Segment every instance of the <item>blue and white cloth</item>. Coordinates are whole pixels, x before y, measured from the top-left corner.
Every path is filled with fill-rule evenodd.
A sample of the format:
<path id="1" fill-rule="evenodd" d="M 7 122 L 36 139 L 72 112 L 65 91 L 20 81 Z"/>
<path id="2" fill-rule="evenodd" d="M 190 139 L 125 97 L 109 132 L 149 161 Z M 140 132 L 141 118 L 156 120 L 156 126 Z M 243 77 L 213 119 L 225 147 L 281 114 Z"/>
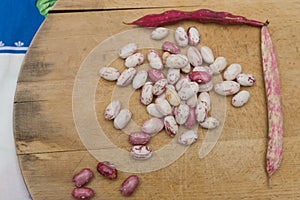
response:
<path id="1" fill-rule="evenodd" d="M 35 5 L 35 0 L 0 0 L 0 177 L 1 181 L 0 188 L 0 199 L 13 200 L 26 200 L 31 199 L 23 180 L 18 163 L 13 133 L 13 103 L 17 80 L 20 68 L 24 58 L 24 56 L 31 42 L 33 37 L 44 19 L 44 18 L 39 12 Z"/>

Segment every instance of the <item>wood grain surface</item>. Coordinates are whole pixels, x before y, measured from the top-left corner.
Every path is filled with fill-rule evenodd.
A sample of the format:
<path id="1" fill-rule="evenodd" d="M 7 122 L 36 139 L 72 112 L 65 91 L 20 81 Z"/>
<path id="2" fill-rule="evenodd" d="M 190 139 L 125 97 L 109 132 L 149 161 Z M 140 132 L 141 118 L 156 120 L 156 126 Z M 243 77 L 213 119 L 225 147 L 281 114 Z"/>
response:
<path id="1" fill-rule="evenodd" d="M 60 13 L 50 13 L 35 37 L 28 51 L 19 76 L 14 106 L 14 128 L 18 156 L 25 181 L 33 200 L 72 199 L 70 194 L 74 186 L 71 181 L 73 175 L 82 168 L 90 166 L 97 175 L 88 186 L 94 189 L 96 194 L 94 199 L 125 199 L 119 192 L 120 183 L 131 174 L 120 171 L 118 180 L 113 181 L 107 180 L 96 173 L 95 167 L 98 162 L 86 149 L 78 135 L 73 117 L 72 102 L 73 89 L 76 76 L 81 65 L 90 54 L 93 49 L 106 39 L 116 34 L 137 27 L 124 25 L 122 21 L 131 21 L 146 14 L 163 12 L 168 7 L 184 10 L 195 10 L 201 8 L 226 11 L 263 21 L 267 19 L 271 22 L 269 28 L 278 57 L 284 120 L 284 141 L 283 160 L 280 168 L 273 176 L 271 186 L 269 187 L 265 170 L 265 163 L 267 128 L 266 104 L 265 100 L 260 47 L 260 29 L 247 26 L 224 26 L 212 24 L 200 24 L 196 22 L 186 21 L 165 27 L 173 29 L 180 25 L 186 28 L 192 25 L 197 26 L 201 33 L 201 44 L 213 48 L 215 56 L 225 56 L 229 63 L 237 62 L 241 64 L 245 72 L 253 73 L 257 80 L 255 86 L 246 89 L 252 94 L 249 103 L 244 107 L 237 109 L 230 106 L 230 97 L 226 101 L 226 116 L 221 136 L 213 150 L 203 159 L 198 158 L 198 152 L 206 132 L 199 130 L 200 140 L 185 152 L 180 158 L 170 165 L 157 171 L 139 174 L 141 184 L 130 199 L 278 199 L 300 199 L 300 135 L 300 104 L 298 99 L 300 95 L 299 46 L 300 42 L 299 13 L 300 6 L 299 1 L 236 1 L 232 0 L 222 3 L 203 1 L 170 1 L 163 3 L 156 1 L 124 4 L 128 1 L 112 1 L 105 3 L 101 1 L 59 1 L 53 10 L 60 10 Z M 127 136 L 116 131 L 110 122 L 102 120 L 102 113 L 110 98 L 106 93 L 113 84 L 99 81 L 96 92 L 95 106 L 99 122 L 111 140 L 121 148 L 128 149 Z M 132 96 L 129 106 L 136 120 L 141 123 L 136 116 L 147 117 L 144 110 L 136 108 L 136 99 L 138 92 Z M 158 148 L 170 140 L 162 131 L 150 141 L 154 148 Z M 70 10 L 89 10 L 93 8 L 104 10 L 81 12 L 70 12 Z"/>

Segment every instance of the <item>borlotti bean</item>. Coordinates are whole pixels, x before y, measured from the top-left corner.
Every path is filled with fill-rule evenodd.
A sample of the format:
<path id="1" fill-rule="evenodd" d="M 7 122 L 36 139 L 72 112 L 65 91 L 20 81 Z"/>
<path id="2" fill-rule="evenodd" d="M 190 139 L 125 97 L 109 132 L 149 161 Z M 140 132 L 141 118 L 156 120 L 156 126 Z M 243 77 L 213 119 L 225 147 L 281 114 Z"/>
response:
<path id="1" fill-rule="evenodd" d="M 160 56 L 158 51 L 154 50 L 149 50 L 148 55 L 147 53 L 147 58 L 149 62 L 150 67 L 152 67 L 152 68 L 160 70 L 163 69 L 163 65 L 162 60 Z"/>
<path id="2" fill-rule="evenodd" d="M 207 129 L 213 129 L 219 126 L 220 124 L 219 120 L 213 117 L 207 117 L 204 122 L 200 123 L 200 126 Z"/>
<path id="3" fill-rule="evenodd" d="M 191 48 L 190 46 L 187 50 L 187 56 L 190 63 L 192 65 L 195 67 L 201 66 L 203 61 L 202 58 L 202 57 L 199 51 L 196 47 L 191 46 Z"/>
<path id="4" fill-rule="evenodd" d="M 151 135 L 155 134 L 159 132 L 164 128 L 164 124 L 162 120 L 158 118 L 150 118 L 150 119 L 145 121 L 142 126 L 142 131 L 146 133 Z"/>
<path id="5" fill-rule="evenodd" d="M 152 150 L 149 146 L 143 145 L 136 145 L 131 148 L 131 152 L 130 152 L 132 157 L 137 160 L 144 160 L 149 159 L 152 155 Z"/>
<path id="6" fill-rule="evenodd" d="M 185 55 L 181 54 L 173 54 L 169 55 L 166 59 L 166 64 L 165 64 L 167 68 L 173 68 L 178 69 L 183 68 L 189 63 L 188 59 Z"/>
<path id="7" fill-rule="evenodd" d="M 139 89 L 140 88 L 146 83 L 148 76 L 148 72 L 146 70 L 142 70 L 138 72 L 133 79 L 132 83 L 132 87 L 135 89 Z"/>
<path id="8" fill-rule="evenodd" d="M 178 143 L 185 145 L 190 145 L 196 142 L 198 138 L 198 134 L 197 132 L 193 130 L 188 130 L 190 131 L 187 131 L 181 134 L 179 138 L 178 136 Z"/>
<path id="9" fill-rule="evenodd" d="M 124 196 L 130 196 L 135 190 L 139 184 L 139 179 L 137 175 L 132 175 L 128 177 L 123 181 L 123 182 L 120 188 L 121 194 Z"/>
<path id="10" fill-rule="evenodd" d="M 168 52 L 172 54 L 177 54 L 181 53 L 181 51 L 179 47 L 177 47 L 177 45 L 171 42 L 167 41 L 165 41 L 162 45 L 162 49 L 163 51 Z"/>
<path id="11" fill-rule="evenodd" d="M 210 82 L 212 79 L 212 77 L 208 72 L 204 71 L 193 71 L 195 72 L 191 72 L 189 75 L 190 80 L 196 82 L 200 84 L 204 84 Z"/>
<path id="12" fill-rule="evenodd" d="M 179 80 L 180 76 L 180 69 L 170 69 L 172 68 L 168 69 L 167 74 L 167 79 L 169 84 L 174 84 Z"/>
<path id="13" fill-rule="evenodd" d="M 165 116 L 171 114 L 172 112 L 172 108 L 168 101 L 165 99 L 159 99 L 161 100 L 157 101 L 156 106 L 157 110 L 163 115 Z"/>
<path id="14" fill-rule="evenodd" d="M 85 168 L 81 170 L 73 176 L 72 181 L 77 188 L 78 188 L 82 187 L 91 181 L 91 180 L 94 176 L 94 175 L 93 171 L 89 168 Z"/>
<path id="15" fill-rule="evenodd" d="M 159 28 L 156 28 L 152 31 L 151 36 L 152 39 L 157 40 L 161 40 L 168 36 L 169 32 L 170 31 L 166 28 L 162 27 L 157 27 Z"/>
<path id="16" fill-rule="evenodd" d="M 162 95 L 157 96 L 157 99 L 156 97 L 155 102 L 159 99 L 166 99 L 166 91 L 161 94 Z"/>
<path id="17" fill-rule="evenodd" d="M 185 123 L 185 127 L 190 129 L 196 124 L 196 120 L 195 107 L 189 107 L 190 111 L 189 109 L 189 114 L 187 119 Z"/>
<path id="18" fill-rule="evenodd" d="M 129 143 L 133 145 L 144 145 L 148 143 L 151 139 L 151 136 L 150 135 L 143 132 L 132 132 L 129 136 Z"/>
<path id="19" fill-rule="evenodd" d="M 243 73 L 239 74 L 236 78 L 237 82 L 242 86 L 250 86 L 255 85 L 253 84 L 257 81 L 256 80 L 252 74 Z"/>
<path id="20" fill-rule="evenodd" d="M 138 71 L 134 68 L 128 68 L 130 69 L 125 69 L 121 74 L 117 80 L 116 86 L 117 85 L 121 87 L 124 87 L 128 85 L 132 82 L 132 80 L 136 74 L 137 72 Z"/>
<path id="21" fill-rule="evenodd" d="M 164 115 L 159 112 L 157 108 L 157 105 L 153 103 L 149 104 L 146 108 L 146 109 L 148 113 L 149 114 L 154 117 L 158 118 L 162 118 Z"/>
<path id="22" fill-rule="evenodd" d="M 121 102 L 118 100 L 114 100 L 116 101 L 113 101 L 106 107 L 104 116 L 105 118 L 106 119 L 111 120 L 115 118 L 119 113 L 121 109 Z"/>
<path id="23" fill-rule="evenodd" d="M 162 61 L 164 65 L 166 62 L 166 58 L 170 55 L 172 54 L 166 51 L 164 53 L 163 51 L 162 57 Z"/>
<path id="24" fill-rule="evenodd" d="M 167 88 L 166 91 L 166 97 L 167 101 L 171 104 L 169 105 L 176 106 L 180 105 L 181 100 L 180 97 L 177 92 L 172 85 L 169 85 L 165 87 Z"/>
<path id="25" fill-rule="evenodd" d="M 199 84 L 198 84 L 195 82 L 191 82 L 189 83 L 195 95 L 196 94 L 197 94 L 199 90 Z"/>
<path id="26" fill-rule="evenodd" d="M 145 105 L 149 105 L 152 101 L 153 99 L 153 95 L 152 91 L 153 87 L 152 82 L 146 82 L 142 88 L 141 92 L 140 93 L 140 99 L 141 103 Z"/>
<path id="27" fill-rule="evenodd" d="M 199 100 L 196 102 L 201 102 L 205 104 L 207 111 L 207 112 L 210 111 L 211 103 L 210 96 L 208 92 L 201 92 L 199 95 L 197 100 Z"/>
<path id="28" fill-rule="evenodd" d="M 166 87 L 168 83 L 167 79 L 161 79 L 156 82 L 155 83 L 153 86 L 152 91 L 153 95 L 156 95 L 157 96 L 162 94 L 166 89 Z"/>
<path id="29" fill-rule="evenodd" d="M 195 94 L 194 88 L 193 87 L 191 83 L 193 82 L 187 82 L 189 83 L 185 83 L 181 88 L 178 93 L 178 94 L 182 101 L 183 99 L 184 101 L 189 99 L 191 96 Z"/>
<path id="30" fill-rule="evenodd" d="M 217 57 L 214 62 L 215 63 L 213 63 L 209 66 L 211 69 L 213 73 L 213 75 L 217 75 L 221 73 L 226 67 L 227 66 L 227 62 L 225 58 L 223 57 Z"/>
<path id="31" fill-rule="evenodd" d="M 187 46 L 188 44 L 188 37 L 186 32 L 183 27 L 177 27 L 174 33 L 174 37 L 176 42 L 178 46 L 183 47 Z"/>
<path id="32" fill-rule="evenodd" d="M 141 53 L 135 53 L 135 54 L 128 56 L 125 60 L 125 65 L 128 69 L 129 68 L 135 67 L 141 65 L 144 61 L 144 55 Z"/>
<path id="33" fill-rule="evenodd" d="M 188 39 L 188 44 L 191 46 L 197 46 L 195 45 L 199 44 L 200 40 L 200 34 L 197 28 L 193 26 L 191 27 L 189 27 L 187 31 Z"/>
<path id="34" fill-rule="evenodd" d="M 232 105 L 235 107 L 241 107 L 248 102 L 248 101 L 250 97 L 250 93 L 247 91 L 243 90 L 237 93 L 237 94 L 233 96 L 232 101 Z"/>
<path id="35" fill-rule="evenodd" d="M 196 107 L 195 109 L 195 113 L 196 119 L 199 123 L 204 122 L 207 117 L 207 114 L 208 112 L 206 104 L 203 102 L 198 102 Z"/>
<path id="36" fill-rule="evenodd" d="M 200 48 L 200 52 L 202 56 L 203 61 L 209 64 L 212 64 L 214 61 L 214 56 L 212 51 L 209 47 L 205 46 L 203 46 Z"/>
<path id="37" fill-rule="evenodd" d="M 96 169 L 100 175 L 101 174 L 104 178 L 105 177 L 109 179 L 116 179 L 118 176 L 118 171 L 113 163 L 111 163 L 107 161 L 102 161 L 97 164 Z"/>
<path id="38" fill-rule="evenodd" d="M 186 102 L 186 103 L 188 106 L 193 108 L 196 107 L 198 99 L 197 98 L 197 94 L 195 94 L 189 98 Z"/>
<path id="39" fill-rule="evenodd" d="M 212 76 L 213 74 L 213 72 L 211 68 L 207 66 L 198 66 L 196 67 L 192 70 L 193 72 L 202 71 L 206 72 Z"/>
<path id="40" fill-rule="evenodd" d="M 176 106 L 174 113 L 176 122 L 181 125 L 185 123 L 187 120 L 189 113 L 189 106 L 185 104 L 180 104 L 177 108 Z"/>
<path id="41" fill-rule="evenodd" d="M 124 59 L 125 59 L 129 56 L 133 54 L 137 51 L 137 44 L 133 43 L 130 43 L 122 47 L 119 51 L 119 57 L 120 57 Z"/>
<path id="42" fill-rule="evenodd" d="M 177 124 L 175 119 L 174 116 L 170 115 L 171 116 L 166 116 L 164 119 L 164 126 L 166 131 L 169 136 L 174 137 L 178 132 L 178 128 L 179 130 L 178 124 Z"/>
<path id="43" fill-rule="evenodd" d="M 100 69 L 99 72 L 100 77 L 101 77 L 106 80 L 110 81 L 114 81 L 117 80 L 120 75 L 120 73 L 116 68 L 110 67 L 104 67 Z"/>
<path id="44" fill-rule="evenodd" d="M 236 79 L 237 76 L 242 72 L 242 68 L 240 64 L 231 64 L 224 72 L 223 77 L 224 75 L 224 79 L 230 81 Z"/>
<path id="45" fill-rule="evenodd" d="M 121 109 L 118 115 L 115 117 L 114 122 L 114 127 L 117 129 L 121 129 L 125 128 L 130 121 L 132 116 L 132 112 L 131 114 L 130 110 L 126 109 Z"/>
<path id="46" fill-rule="evenodd" d="M 181 68 L 181 71 L 184 73 L 189 73 L 191 70 L 191 66 L 189 62 L 185 67 Z"/>
<path id="47" fill-rule="evenodd" d="M 149 69 L 148 71 L 148 75 L 150 79 L 154 82 L 156 82 L 161 79 L 165 79 L 166 77 L 164 73 L 160 70 L 154 69 Z"/>
<path id="48" fill-rule="evenodd" d="M 240 84 L 234 81 L 222 81 L 222 82 L 215 84 L 214 89 L 217 94 L 225 96 L 232 95 L 238 92 L 240 88 Z"/>
<path id="49" fill-rule="evenodd" d="M 189 82 L 190 82 L 190 80 L 188 76 L 184 77 L 183 77 L 176 83 L 175 87 L 178 92 L 182 87 L 183 85 Z"/>
<path id="50" fill-rule="evenodd" d="M 208 81 L 210 82 L 203 84 L 199 84 L 199 92 L 208 92 L 212 90 L 213 89 L 213 85 L 212 81 Z"/>

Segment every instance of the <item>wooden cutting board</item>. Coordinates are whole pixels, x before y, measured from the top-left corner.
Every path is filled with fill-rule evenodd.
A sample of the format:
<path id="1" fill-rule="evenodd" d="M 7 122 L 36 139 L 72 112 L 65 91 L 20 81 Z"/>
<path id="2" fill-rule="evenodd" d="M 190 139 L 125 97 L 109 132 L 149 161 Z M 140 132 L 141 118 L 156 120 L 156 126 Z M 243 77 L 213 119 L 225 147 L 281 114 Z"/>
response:
<path id="1" fill-rule="evenodd" d="M 266 103 L 264 92 L 260 45 L 260 29 L 247 26 L 226 26 L 185 21 L 167 27 L 173 30 L 178 26 L 195 26 L 201 31 L 201 44 L 212 48 L 216 56 L 223 56 L 227 58 L 228 63 L 241 63 L 244 72 L 253 73 L 257 80 L 255 86 L 247 89 L 252 97 L 247 105 L 238 109 L 231 107 L 229 96 L 225 101 L 226 109 L 221 135 L 212 151 L 203 158 L 199 158 L 198 152 L 207 133 L 199 128 L 199 140 L 169 165 L 152 172 L 138 173 L 141 183 L 130 199 L 300 199 L 300 138 L 299 134 L 300 104 L 298 100 L 300 95 L 299 48 L 299 12 L 300 6 L 299 1 L 238 1 L 232 0 L 222 3 L 192 0 L 188 1 L 145 1 L 138 3 L 129 3 L 122 1 L 109 1 L 111 2 L 96 1 L 59 1 L 48 16 L 35 37 L 27 54 L 19 76 L 14 105 L 14 124 L 17 153 L 24 178 L 33 200 L 58 199 L 72 199 L 70 193 L 74 187 L 71 181 L 73 175 L 85 166 L 94 170 L 96 176 L 88 186 L 94 189 L 96 194 L 94 199 L 124 199 L 119 190 L 120 185 L 125 178 L 133 173 L 120 170 L 118 179 L 113 181 L 104 178 L 97 174 L 95 167 L 98 161 L 80 139 L 76 119 L 74 119 L 74 90 L 81 67 L 91 60 L 91 56 L 103 41 L 126 31 L 131 31 L 137 27 L 124 25 L 123 21 L 128 22 L 150 13 L 159 13 L 171 8 L 189 11 L 204 8 L 229 12 L 263 21 L 267 19 L 271 22 L 269 28 L 278 57 L 284 120 L 284 148 L 282 165 L 272 178 L 271 187 L 269 187 L 265 169 L 267 126 Z M 103 110 L 111 99 L 113 84 L 100 80 L 96 85 L 94 101 L 82 103 L 81 111 L 95 106 L 95 115 L 104 133 L 115 146 L 128 151 L 130 147 L 125 133 L 114 129 L 112 123 L 103 119 Z M 133 113 L 133 121 L 139 126 L 147 117 L 145 108 L 138 103 L 138 92 L 134 92 L 129 99 L 128 107 Z M 172 141 L 163 131 L 154 137 L 150 144 L 156 152 Z M 114 59 L 112 63 L 123 69 L 120 61 Z M 97 71 L 90 71 L 93 81 L 97 77 Z M 89 125 L 90 121 L 88 117 L 85 124 Z M 108 150 L 105 146 L 98 151 Z M 101 62 L 96 57 L 95 62 Z M 84 91 L 81 96 L 84 100 Z M 166 155 L 165 159 L 171 156 Z"/>

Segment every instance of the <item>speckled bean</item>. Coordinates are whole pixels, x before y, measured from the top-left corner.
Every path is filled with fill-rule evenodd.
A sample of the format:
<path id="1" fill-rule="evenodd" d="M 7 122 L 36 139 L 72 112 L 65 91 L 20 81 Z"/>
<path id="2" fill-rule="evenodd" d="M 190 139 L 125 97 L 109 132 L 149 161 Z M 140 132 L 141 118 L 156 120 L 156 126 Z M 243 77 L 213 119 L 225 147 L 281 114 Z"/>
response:
<path id="1" fill-rule="evenodd" d="M 121 87 L 124 87 L 128 85 L 132 82 L 132 80 L 136 74 L 137 72 L 138 71 L 134 68 L 130 68 L 125 70 L 121 73 L 121 74 L 117 80 L 117 83 L 116 84 Z"/>
<path id="2" fill-rule="evenodd" d="M 188 39 L 188 44 L 191 46 L 197 46 L 195 45 L 199 44 L 200 40 L 200 34 L 197 28 L 193 26 L 191 27 L 189 27 L 187 31 Z"/>
<path id="3" fill-rule="evenodd" d="M 202 56 L 203 61 L 209 64 L 212 64 L 214 61 L 214 56 L 212 51 L 209 47 L 205 46 L 203 46 L 200 48 L 200 52 Z"/>
<path id="4" fill-rule="evenodd" d="M 132 116 L 132 113 L 127 109 L 123 109 L 121 110 L 120 110 L 119 114 L 115 117 L 114 122 L 114 127 L 117 129 L 121 129 L 125 128 L 130 121 Z"/>
<path id="5" fill-rule="evenodd" d="M 151 118 L 147 120 L 143 123 L 142 127 L 142 131 L 146 133 L 151 135 L 155 134 L 159 132 L 163 129 L 164 125 L 162 120 L 158 118 Z"/>
<path id="6" fill-rule="evenodd" d="M 166 116 L 164 119 L 164 125 L 165 129 L 169 136 L 170 135 L 172 137 L 174 137 L 177 133 L 179 128 L 174 117 L 175 116 L 169 115 L 171 116 Z"/>
<path id="7" fill-rule="evenodd" d="M 234 81 L 225 81 L 215 84 L 214 89 L 216 93 L 224 96 L 232 95 L 238 92 L 240 88 L 240 84 Z"/>
<path id="8" fill-rule="evenodd" d="M 150 135 L 143 132 L 132 132 L 129 136 L 129 143 L 133 145 L 144 145 L 148 143 L 150 141 L 151 137 Z"/>
<path id="9" fill-rule="evenodd" d="M 187 50 L 187 56 L 190 63 L 192 65 L 195 67 L 201 66 L 202 62 L 203 62 L 202 57 L 199 51 L 196 47 L 189 47 Z"/>
<path id="10" fill-rule="evenodd" d="M 165 79 L 166 77 L 164 73 L 160 70 L 154 69 L 149 69 L 148 71 L 148 75 L 150 79 L 154 82 L 156 82 L 161 79 Z"/>
<path id="11" fill-rule="evenodd" d="M 111 163 L 107 161 L 103 161 L 98 163 L 96 168 L 99 173 L 100 174 L 105 177 L 109 178 L 110 179 L 116 179 L 118 175 L 118 172 L 115 166 Z"/>
<path id="12" fill-rule="evenodd" d="M 220 124 L 219 120 L 215 119 L 217 118 L 211 117 L 207 117 L 204 122 L 200 123 L 200 126 L 207 129 L 213 129 L 219 126 Z"/>
<path id="13" fill-rule="evenodd" d="M 167 79 L 161 79 L 156 82 L 155 83 L 153 86 L 152 91 L 153 95 L 156 95 L 157 96 L 162 94 L 166 89 L 166 87 L 168 83 Z"/>
<path id="14" fill-rule="evenodd" d="M 240 64 L 232 64 L 225 70 L 223 75 L 225 80 L 229 81 L 233 80 L 242 72 L 242 68 Z"/>
<path id="15" fill-rule="evenodd" d="M 168 36 L 169 32 L 170 31 L 166 28 L 162 27 L 157 27 L 159 28 L 155 28 L 151 33 L 151 38 L 155 40 L 161 40 Z"/>
<path id="16" fill-rule="evenodd" d="M 139 180 L 138 176 L 134 175 L 132 175 L 130 176 L 124 180 L 120 188 L 121 194 L 124 196 L 130 196 L 134 191 L 139 184 Z"/>
<path id="17" fill-rule="evenodd" d="M 235 107 L 241 107 L 247 103 L 250 97 L 250 93 L 247 91 L 243 90 L 237 93 L 237 94 L 233 96 L 232 101 L 232 105 Z"/>
<path id="18" fill-rule="evenodd" d="M 167 68 L 175 68 L 177 69 L 184 68 L 188 63 L 189 62 L 187 57 L 185 55 L 181 54 L 173 54 L 169 55 L 166 59 L 166 64 L 165 64 Z"/>
<path id="19" fill-rule="evenodd" d="M 133 43 L 130 43 L 126 45 L 121 48 L 119 52 L 119 57 L 124 58 L 122 59 L 126 59 L 129 56 L 133 54 L 137 51 L 137 44 Z"/>
<path id="20" fill-rule="evenodd" d="M 75 185 L 77 187 L 81 187 L 87 184 L 94 176 L 94 174 L 92 170 L 88 168 L 85 168 L 81 170 L 73 176 L 72 181 Z"/>
<path id="21" fill-rule="evenodd" d="M 190 131 L 187 131 L 181 134 L 179 138 L 178 136 L 178 142 L 181 144 L 186 145 L 190 145 L 196 142 L 198 138 L 198 134 L 197 132 L 193 130 L 188 130 Z"/>
<path id="22" fill-rule="evenodd" d="M 136 145 L 131 148 L 131 152 L 130 152 L 132 157 L 137 160 L 144 160 L 149 159 L 152 155 L 152 150 L 149 146 L 143 145 Z"/>
<path id="23" fill-rule="evenodd" d="M 164 68 L 163 67 L 162 58 L 160 56 L 158 51 L 154 50 L 149 50 L 147 56 L 147 58 L 149 62 L 150 67 L 152 67 L 152 68 L 160 70 Z"/>
<path id="24" fill-rule="evenodd" d="M 180 48 L 176 46 L 177 45 L 169 41 L 165 41 L 162 45 L 162 50 L 166 52 L 168 52 L 172 54 L 179 54 L 181 52 Z"/>
<path id="25" fill-rule="evenodd" d="M 252 74 L 240 73 L 242 74 L 239 74 L 236 78 L 237 82 L 242 86 L 250 86 L 255 85 L 253 84 L 257 81 L 256 80 Z"/>
<path id="26" fill-rule="evenodd" d="M 144 105 L 148 105 L 152 102 L 153 98 L 153 94 L 152 92 L 153 86 L 151 82 L 146 82 L 143 86 L 141 91 L 140 94 L 140 102 Z"/>
<path id="27" fill-rule="evenodd" d="M 99 71 L 99 73 L 100 77 L 101 77 L 106 80 L 110 81 L 114 81 L 118 79 L 120 75 L 120 73 L 116 68 L 110 67 L 102 67 Z"/>
<path id="28" fill-rule="evenodd" d="M 93 197 L 94 195 L 94 191 L 90 188 L 86 187 L 83 187 L 79 188 L 74 188 L 71 194 L 73 198 L 80 200 L 85 199 L 89 199 Z"/>
<path id="29" fill-rule="evenodd" d="M 119 113 L 121 108 L 121 102 L 119 100 L 115 100 L 113 101 L 106 107 L 104 115 L 105 119 L 111 120 L 115 118 Z"/>
<path id="30" fill-rule="evenodd" d="M 139 89 L 141 87 L 146 83 L 148 76 L 148 74 L 146 70 L 142 70 L 138 72 L 133 79 L 132 83 L 132 87 L 135 89 Z"/>
<path id="31" fill-rule="evenodd" d="M 177 123 L 181 125 L 185 123 L 187 120 L 189 113 L 189 106 L 185 104 L 181 104 L 177 107 L 176 107 L 174 112 L 175 118 Z"/>
<path id="32" fill-rule="evenodd" d="M 174 34 L 175 40 L 178 45 L 178 46 L 183 47 L 187 46 L 188 44 L 188 37 L 186 32 L 183 27 L 177 27 L 175 30 Z"/>
<path id="33" fill-rule="evenodd" d="M 125 60 L 125 65 L 127 68 L 131 68 L 141 65 L 144 61 L 144 55 L 141 53 L 135 53 L 135 54 L 128 56 Z"/>

